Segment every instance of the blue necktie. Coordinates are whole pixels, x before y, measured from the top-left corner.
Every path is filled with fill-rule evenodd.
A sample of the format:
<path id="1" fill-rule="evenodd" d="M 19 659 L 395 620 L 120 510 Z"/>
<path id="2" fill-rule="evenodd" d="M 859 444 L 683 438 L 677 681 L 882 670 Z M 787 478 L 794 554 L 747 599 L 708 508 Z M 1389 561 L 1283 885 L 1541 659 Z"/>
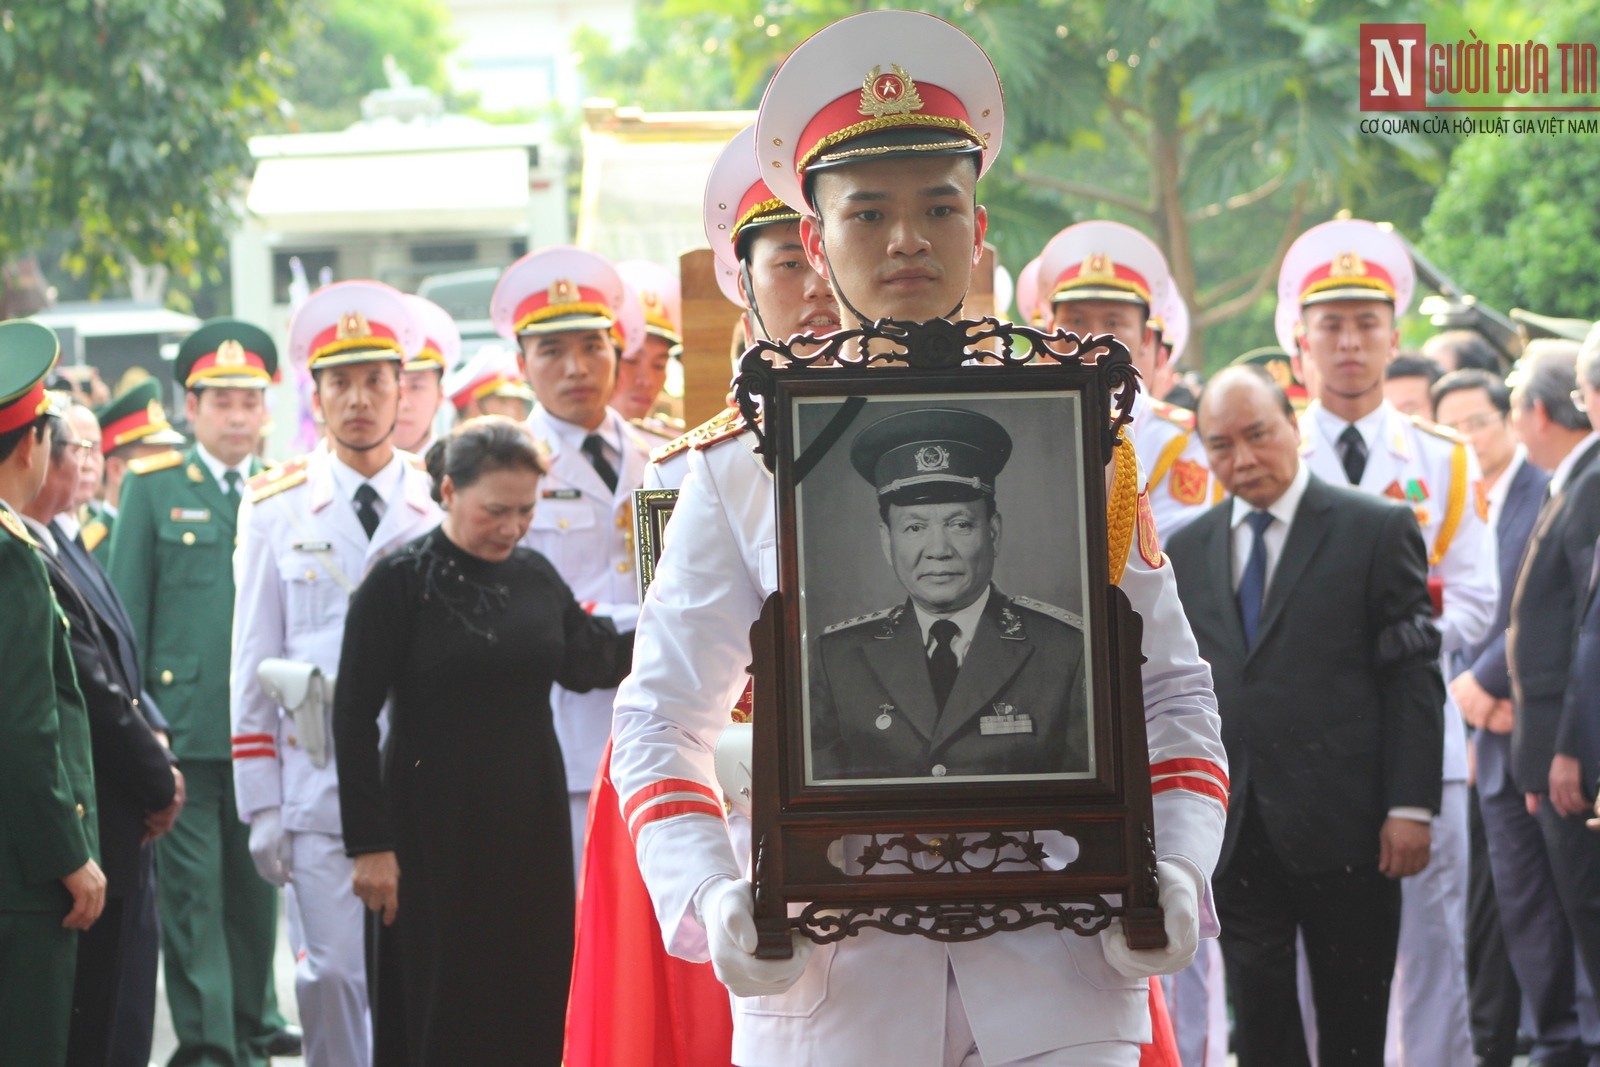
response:
<path id="1" fill-rule="evenodd" d="M 1264 534 L 1274 517 L 1268 512 L 1257 510 L 1246 516 L 1246 521 L 1252 530 L 1252 542 L 1237 593 L 1240 616 L 1248 647 L 1254 646 L 1258 632 L 1267 573 L 1267 556 Z"/>

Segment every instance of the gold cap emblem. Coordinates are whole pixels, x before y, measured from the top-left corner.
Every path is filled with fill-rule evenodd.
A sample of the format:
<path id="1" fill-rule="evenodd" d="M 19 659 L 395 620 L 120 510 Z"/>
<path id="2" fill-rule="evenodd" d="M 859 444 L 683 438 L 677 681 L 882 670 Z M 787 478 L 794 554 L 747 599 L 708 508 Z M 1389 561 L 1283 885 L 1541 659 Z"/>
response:
<path id="1" fill-rule="evenodd" d="M 1366 265 L 1359 255 L 1351 250 L 1337 255 L 1333 261 L 1330 274 L 1337 277 L 1364 277 L 1367 273 Z"/>
<path id="2" fill-rule="evenodd" d="M 1080 276 L 1084 278 L 1105 279 L 1114 279 L 1115 275 L 1112 262 L 1109 256 L 1101 252 L 1096 252 L 1090 254 L 1084 261 L 1080 269 Z"/>
<path id="3" fill-rule="evenodd" d="M 347 313 L 340 318 L 337 328 L 336 340 L 342 340 L 371 337 L 372 333 L 370 326 L 362 313 L 353 311 Z"/>
<path id="4" fill-rule="evenodd" d="M 640 294 L 640 299 L 647 315 L 664 316 L 666 308 L 660 294 L 653 291 L 646 291 Z"/>
<path id="5" fill-rule="evenodd" d="M 246 365 L 245 351 L 241 343 L 236 340 L 230 339 L 219 344 L 217 351 L 216 365 L 233 367 Z"/>
<path id="6" fill-rule="evenodd" d="M 898 64 L 892 64 L 890 73 L 882 72 L 881 65 L 873 67 L 864 80 L 859 112 L 867 117 L 878 118 L 920 111 L 924 105 L 913 80 L 907 71 Z"/>
<path id="7" fill-rule="evenodd" d="M 577 302 L 579 298 L 579 290 L 576 284 L 568 279 L 563 278 L 552 281 L 547 291 L 547 300 L 550 305 L 568 304 Z"/>
<path id="8" fill-rule="evenodd" d="M 913 458 L 918 472 L 922 473 L 943 471 L 948 469 L 950 465 L 949 451 L 942 446 L 932 445 L 921 447 Z"/>
<path id="9" fill-rule="evenodd" d="M 158 400 L 153 399 L 147 404 L 146 413 L 148 422 L 152 424 L 163 424 L 167 421 L 162 407 Z"/>

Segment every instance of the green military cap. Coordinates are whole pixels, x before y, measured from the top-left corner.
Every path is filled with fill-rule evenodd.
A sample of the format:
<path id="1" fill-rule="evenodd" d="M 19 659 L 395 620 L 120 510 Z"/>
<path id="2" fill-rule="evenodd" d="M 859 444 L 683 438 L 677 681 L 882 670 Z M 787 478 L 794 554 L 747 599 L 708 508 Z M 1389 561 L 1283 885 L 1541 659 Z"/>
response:
<path id="1" fill-rule="evenodd" d="M 278 362 L 276 347 L 270 336 L 257 326 L 237 319 L 215 318 L 205 322 L 181 343 L 175 362 L 174 373 L 177 381 L 189 390 L 208 388 L 237 388 L 264 389 L 276 378 Z"/>
<path id="2" fill-rule="evenodd" d="M 1309 400 L 1306 388 L 1295 375 L 1291 358 L 1283 349 L 1275 346 L 1266 346 L 1248 351 L 1231 361 L 1230 366 L 1252 366 L 1260 368 L 1282 389 L 1297 408 L 1303 407 Z"/>
<path id="3" fill-rule="evenodd" d="M 50 408 L 44 382 L 57 363 L 60 349 L 57 337 L 51 329 L 33 321 L 17 320 L 0 323 L 0 433 L 8 433 L 30 424 Z"/>
<path id="4" fill-rule="evenodd" d="M 158 445 L 175 446 L 184 444 L 186 439 L 172 428 L 160 400 L 160 383 L 154 379 L 146 379 L 94 411 L 101 428 L 101 453 L 107 456 L 118 448 L 129 445 Z"/>
<path id="5" fill-rule="evenodd" d="M 876 487 L 880 502 L 899 505 L 964 501 L 994 496 L 996 477 L 1008 461 L 1012 448 L 1011 436 L 995 419 L 966 409 L 930 408 L 905 411 L 885 417 L 861 430 L 851 445 L 850 461 L 861 476 Z"/>

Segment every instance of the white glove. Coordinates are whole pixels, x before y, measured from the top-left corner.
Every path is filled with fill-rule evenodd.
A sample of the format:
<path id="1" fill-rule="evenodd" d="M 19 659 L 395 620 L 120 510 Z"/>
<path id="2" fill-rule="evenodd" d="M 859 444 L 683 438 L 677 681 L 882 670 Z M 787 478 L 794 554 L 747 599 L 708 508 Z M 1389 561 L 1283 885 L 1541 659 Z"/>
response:
<path id="1" fill-rule="evenodd" d="M 1160 904 L 1164 912 L 1164 925 L 1168 940 L 1166 948 L 1137 950 L 1128 948 L 1123 924 L 1118 921 L 1099 933 L 1107 963 L 1120 973 L 1130 978 L 1143 978 L 1180 972 L 1191 963 L 1198 949 L 1199 937 L 1198 911 L 1201 888 L 1193 872 L 1183 865 L 1167 861 L 1158 861 L 1157 868 Z"/>
<path id="2" fill-rule="evenodd" d="M 254 864 L 261 877 L 276 885 L 282 886 L 292 879 L 291 839 L 282 826 L 280 808 L 272 807 L 258 810 L 251 819 L 248 846 Z"/>
<path id="3" fill-rule="evenodd" d="M 753 907 L 753 888 L 748 881 L 724 876 L 707 884 L 697 897 L 697 909 L 707 933 L 710 955 L 716 977 L 737 997 L 749 997 L 780 994 L 786 991 L 800 978 L 808 963 L 813 947 L 812 942 L 796 933 L 790 933 L 795 952 L 790 959 L 759 959 L 754 955 L 758 942 Z"/>

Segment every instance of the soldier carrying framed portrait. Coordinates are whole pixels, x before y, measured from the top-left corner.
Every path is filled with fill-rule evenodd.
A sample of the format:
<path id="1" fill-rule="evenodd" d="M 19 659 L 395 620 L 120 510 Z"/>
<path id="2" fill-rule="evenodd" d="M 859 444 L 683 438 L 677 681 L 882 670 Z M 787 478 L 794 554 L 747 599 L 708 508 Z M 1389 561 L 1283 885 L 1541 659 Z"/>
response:
<path id="1" fill-rule="evenodd" d="M 753 877 L 762 954 L 788 955 L 790 928 L 824 943 L 870 928 L 958 941 L 1042 923 L 1089 935 L 1121 920 L 1134 947 L 1162 945 L 1140 663 L 1141 622 L 1115 584 L 1135 531 L 1099 520 L 1138 492 L 1135 460 L 1124 436 L 1138 382 L 1123 345 L 1110 336 L 1084 338 L 984 320 L 914 324 L 887 321 L 790 346 L 761 341 L 742 360 L 735 395 L 777 492 L 778 583 L 752 633 L 755 720 L 752 759 Z"/>

